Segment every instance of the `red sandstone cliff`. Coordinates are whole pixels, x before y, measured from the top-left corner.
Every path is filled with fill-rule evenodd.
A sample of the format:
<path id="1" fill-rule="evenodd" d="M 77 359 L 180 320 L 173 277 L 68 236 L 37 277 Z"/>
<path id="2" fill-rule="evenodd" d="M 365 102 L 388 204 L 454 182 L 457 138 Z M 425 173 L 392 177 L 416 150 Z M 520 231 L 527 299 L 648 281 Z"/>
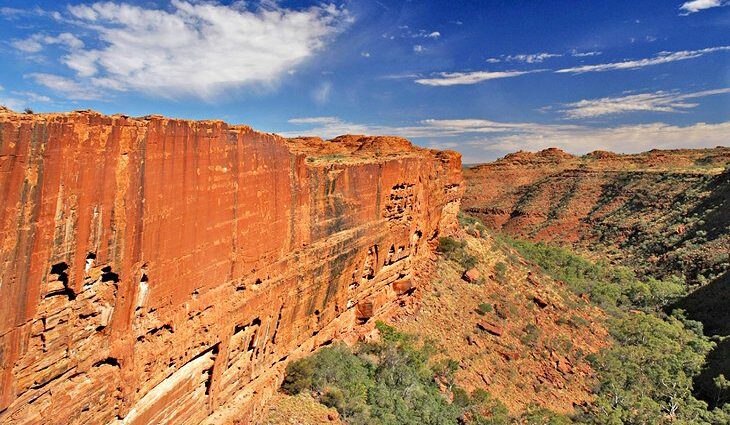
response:
<path id="1" fill-rule="evenodd" d="M 463 188 L 459 154 L 416 148 L 404 139 L 349 136 L 326 142 L 316 139 L 287 139 L 216 121 L 191 122 L 155 117 L 137 119 L 86 112 L 25 116 L 0 109 L 0 423 L 217 423 L 254 417 L 269 394 L 275 391 L 285 361 L 348 333 L 374 315 L 392 309 L 413 291 L 414 271 L 430 257 L 430 241 L 455 223 Z"/>

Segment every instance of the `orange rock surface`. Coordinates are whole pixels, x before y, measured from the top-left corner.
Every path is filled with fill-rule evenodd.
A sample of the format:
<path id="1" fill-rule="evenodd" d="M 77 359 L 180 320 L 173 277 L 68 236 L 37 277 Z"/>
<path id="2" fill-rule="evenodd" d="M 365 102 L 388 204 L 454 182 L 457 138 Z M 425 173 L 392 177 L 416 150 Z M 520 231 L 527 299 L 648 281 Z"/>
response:
<path id="1" fill-rule="evenodd" d="M 454 226 L 463 189 L 459 154 L 416 148 L 403 138 L 347 136 L 328 142 L 317 139 L 287 139 L 216 121 L 183 121 L 154 116 L 137 119 L 89 112 L 37 115 L 0 112 L 0 423 L 74 423 L 167 424 L 247 422 L 258 415 L 267 397 L 276 390 L 285 362 L 372 323 L 371 317 L 396 309 L 417 288 L 416 269 L 430 258 L 434 239 Z"/>
<path id="2" fill-rule="evenodd" d="M 503 230 L 521 237 L 564 242 L 574 242 L 591 238 L 590 233 L 595 230 L 596 224 L 626 205 L 627 201 L 653 202 L 638 198 L 645 192 L 656 191 L 667 178 L 681 179 L 686 186 L 699 185 L 695 181 L 707 176 L 719 175 L 730 163 L 730 148 L 719 147 L 712 149 L 654 150 L 639 154 L 624 155 L 601 151 L 592 152 L 581 157 L 571 155 L 553 147 L 536 153 L 519 151 L 491 163 L 478 165 L 467 169 L 464 174 L 468 184 L 463 203 L 465 211 L 482 219 L 489 227 Z M 668 193 L 663 205 L 657 205 L 658 212 L 643 208 L 646 216 L 665 214 L 671 201 Z M 616 193 L 609 192 L 616 187 Z"/>

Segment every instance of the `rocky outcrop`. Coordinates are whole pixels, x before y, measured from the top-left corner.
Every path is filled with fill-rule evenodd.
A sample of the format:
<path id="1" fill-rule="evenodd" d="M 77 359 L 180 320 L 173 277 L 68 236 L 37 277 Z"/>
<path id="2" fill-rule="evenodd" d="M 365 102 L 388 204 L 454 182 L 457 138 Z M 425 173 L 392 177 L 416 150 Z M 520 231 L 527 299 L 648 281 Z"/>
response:
<path id="1" fill-rule="evenodd" d="M 691 281 L 722 274 L 728 267 L 728 246 L 730 238 L 724 230 L 730 223 L 727 212 L 730 187 L 730 148 L 718 147 L 713 149 L 654 151 L 632 155 L 620 155 L 598 150 L 578 158 L 553 148 L 536 153 L 518 152 L 491 163 L 473 167 L 465 171 L 467 189 L 464 199 L 464 208 L 468 213 L 478 216 L 489 226 L 525 238 L 571 244 L 615 254 L 617 261 L 624 262 L 655 275 L 683 274 Z"/>
<path id="2" fill-rule="evenodd" d="M 328 142 L 317 139 L 287 139 L 216 121 L 183 121 L 154 116 L 139 119 L 86 112 L 24 116 L 5 110 L 0 115 L 0 423 L 117 423 L 132 424 L 245 423 L 258 414 L 267 396 L 276 390 L 285 362 L 372 323 L 374 317 L 397 308 L 418 288 L 416 269 L 430 258 L 433 240 L 455 224 L 463 187 L 459 154 L 416 148 L 402 138 L 347 136 Z"/>

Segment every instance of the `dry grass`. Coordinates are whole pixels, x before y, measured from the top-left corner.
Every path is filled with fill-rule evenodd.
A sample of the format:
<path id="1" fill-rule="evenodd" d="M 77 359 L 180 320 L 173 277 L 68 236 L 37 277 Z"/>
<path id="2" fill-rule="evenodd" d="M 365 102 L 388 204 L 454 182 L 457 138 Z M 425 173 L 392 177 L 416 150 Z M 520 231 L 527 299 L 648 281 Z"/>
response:
<path id="1" fill-rule="evenodd" d="M 339 414 L 335 409 L 331 409 L 321 404 L 310 395 L 302 393 L 296 396 L 290 396 L 280 393 L 268 403 L 268 412 L 265 418 L 261 421 L 259 425 L 311 425 L 328 424 L 337 425 L 342 424 L 339 418 Z"/>

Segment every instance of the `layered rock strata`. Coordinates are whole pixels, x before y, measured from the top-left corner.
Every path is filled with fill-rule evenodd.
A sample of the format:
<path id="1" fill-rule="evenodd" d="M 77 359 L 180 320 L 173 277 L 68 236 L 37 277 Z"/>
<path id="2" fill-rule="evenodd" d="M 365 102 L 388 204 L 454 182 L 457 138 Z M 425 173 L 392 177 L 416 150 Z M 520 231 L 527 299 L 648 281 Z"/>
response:
<path id="1" fill-rule="evenodd" d="M 570 244 L 615 254 L 616 259 L 657 276 L 680 274 L 695 282 L 700 275 L 720 275 L 728 269 L 730 236 L 724 231 L 730 224 L 727 212 L 730 189 L 730 147 L 718 147 L 710 149 L 682 150 L 655 150 L 639 154 L 624 155 L 598 151 L 579 157 L 552 148 L 535 153 L 517 152 L 491 163 L 475 166 L 465 171 L 467 186 L 463 204 L 465 211 L 482 219 L 487 226 L 524 238 Z"/>
<path id="2" fill-rule="evenodd" d="M 153 116 L 138 119 L 85 112 L 25 116 L 2 109 L 0 119 L 0 423 L 177 424 L 247 422 L 256 417 L 268 395 L 275 391 L 286 362 L 372 322 L 373 317 L 398 307 L 415 289 L 414 275 L 420 264 L 429 261 L 434 239 L 454 225 L 463 189 L 459 154 L 416 148 L 403 138 L 348 136 L 329 141 L 314 139 L 287 139 L 216 121 L 182 121 Z"/>

